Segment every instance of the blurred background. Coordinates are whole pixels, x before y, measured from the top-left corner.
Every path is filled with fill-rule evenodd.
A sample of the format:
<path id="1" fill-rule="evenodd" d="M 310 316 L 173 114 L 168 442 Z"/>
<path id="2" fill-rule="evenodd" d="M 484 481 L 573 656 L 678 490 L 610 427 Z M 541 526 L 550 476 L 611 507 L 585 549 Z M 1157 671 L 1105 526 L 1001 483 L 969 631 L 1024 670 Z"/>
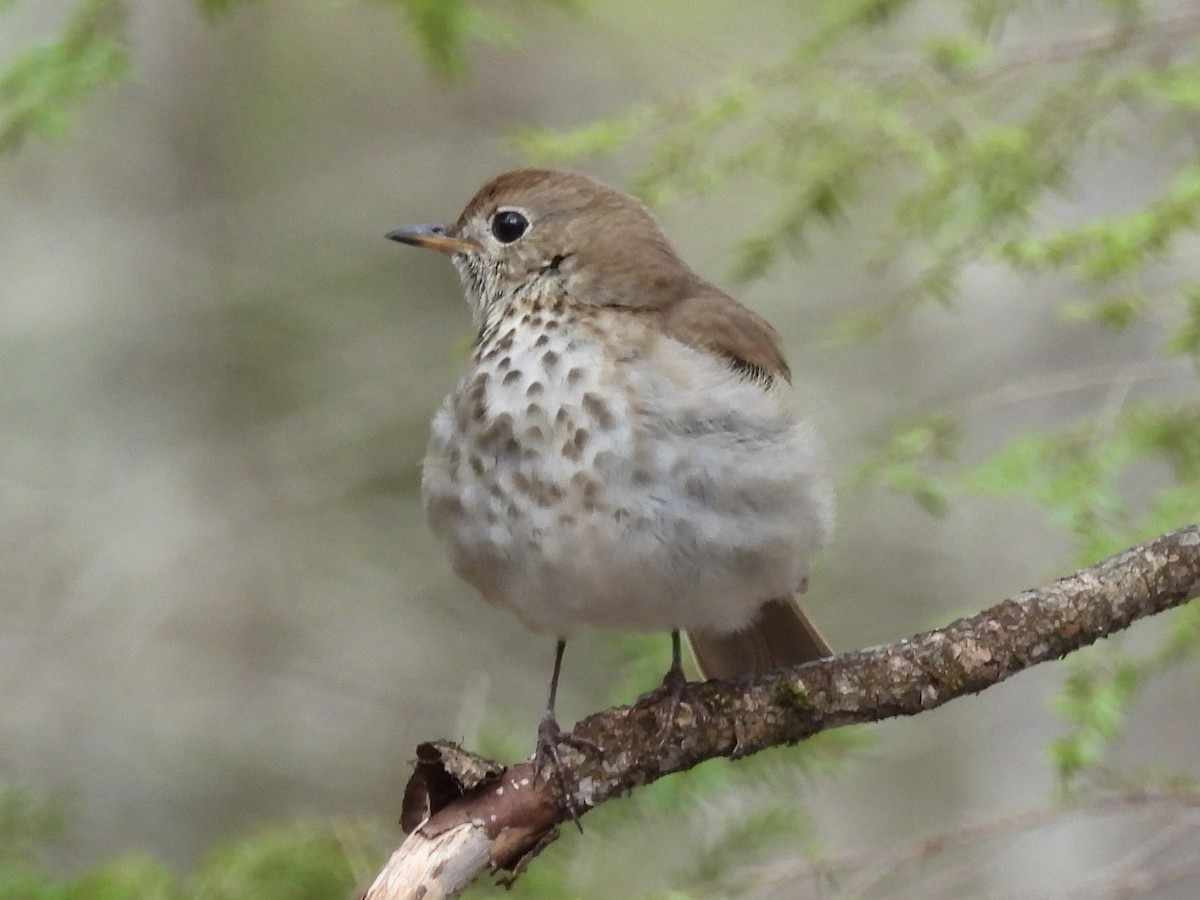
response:
<path id="1" fill-rule="evenodd" d="M 423 59 L 403 18 L 385 4 L 247 3 L 211 19 L 183 0 L 134 4 L 128 24 L 135 74 L 86 98 L 62 141 L 28 140 L 0 163 L 0 779 L 69 798 L 69 839 L 53 857 L 69 868 L 143 851 L 184 870 L 218 843 L 268 822 L 353 816 L 379 824 L 379 852 L 390 842 L 415 744 L 436 737 L 529 750 L 543 702 L 554 646 L 458 583 L 423 522 L 418 478 L 429 418 L 460 369 L 473 334 L 454 270 L 444 260 L 385 242 L 383 233 L 403 223 L 451 221 L 486 177 L 527 161 L 506 138 L 517 126 L 576 127 L 716 82 L 731 71 L 786 56 L 814 22 L 804 2 L 644 4 L 640 2 L 500 6 L 514 40 L 470 43 L 466 77 L 446 81 Z M 923 304 L 865 340 L 828 340 L 840 317 L 891 296 L 890 275 L 865 264 L 870 219 L 887 201 L 886 189 L 864 191 L 854 213 L 748 284 L 734 285 L 735 245 L 769 214 L 776 197 L 753 179 L 734 177 L 713 192 L 656 205 L 666 230 L 692 266 L 766 316 L 782 332 L 798 395 L 824 434 L 842 490 L 837 537 L 814 574 L 807 607 L 837 648 L 867 647 L 932 627 L 1075 568 L 1077 544 L 1029 499 L 964 496 L 936 517 L 904 493 L 859 486 L 855 475 L 900 422 L 943 408 L 967 409 L 966 449 L 981 457 L 1025 428 L 1048 428 L 1115 404 L 1198 396 L 1191 360 L 1161 356 L 1162 331 L 1143 323 L 1120 331 L 1063 320 L 1060 305 L 1087 292 L 1069 278 L 1030 278 L 994 261 L 963 269 L 957 309 Z M 705 844 L 764 795 L 793 804 L 824 855 L 869 857 L 897 843 L 1048 807 L 1057 793 L 1048 747 L 1067 727 L 1047 699 L 1061 688 L 1064 667 L 1055 663 L 929 714 L 864 730 L 855 760 L 826 777 L 782 751 L 737 786 L 694 806 L 678 829 L 606 831 L 564 837 L 557 847 L 579 896 L 652 896 L 682 882 Z M 1141 809 L 1124 818 L 1086 817 L 1035 834 L 999 832 L 985 850 L 938 870 L 962 881 L 939 882 L 921 867 L 860 890 L 872 896 L 1025 896 L 1085 880 L 1152 828 Z M 1058 225 L 1128 208 L 1157 194 L 1187 148 L 1172 138 L 1127 154 L 1084 153 L 1065 192 L 1039 208 L 1040 220 Z M 1140 702 L 1112 764 L 1195 771 L 1200 734 L 1195 670 L 1169 671 Z M 564 723 L 653 686 L 624 677 L 631 646 L 652 650 L 648 671 L 666 670 L 668 639 L 638 645 L 591 633 L 569 646 L 559 707 Z M 863 59 L 890 59 L 961 15 L 959 3 L 925 3 L 852 46 Z M 0 19 L 0 61 L 56 33 L 75 4 L 44 0 L 13 5 Z M 1012 43 L 1077 36 L 1091 14 L 1062 4 L 1004 32 Z M 646 157 L 635 149 L 572 163 L 619 186 L 631 185 Z M 774 887 L 744 887 L 747 895 L 791 896 L 786 853 L 756 869 Z M 1197 271 L 1200 241 L 1181 236 L 1157 275 Z M 671 814 L 632 799 L 639 823 L 672 822 Z M 1151 646 L 1164 625 L 1142 623 L 1126 644 Z M 1171 852 L 1200 854 L 1195 820 Z"/>

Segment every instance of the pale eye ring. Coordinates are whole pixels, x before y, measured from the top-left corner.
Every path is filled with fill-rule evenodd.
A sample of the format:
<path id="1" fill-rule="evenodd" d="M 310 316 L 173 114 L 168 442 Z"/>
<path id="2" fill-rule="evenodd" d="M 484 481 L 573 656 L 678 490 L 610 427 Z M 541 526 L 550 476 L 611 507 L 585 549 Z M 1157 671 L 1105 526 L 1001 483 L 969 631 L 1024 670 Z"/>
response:
<path id="1" fill-rule="evenodd" d="M 528 229 L 529 222 L 525 215 L 514 209 L 501 209 L 494 214 L 491 221 L 491 231 L 496 240 L 503 244 L 510 244 L 522 237 Z"/>

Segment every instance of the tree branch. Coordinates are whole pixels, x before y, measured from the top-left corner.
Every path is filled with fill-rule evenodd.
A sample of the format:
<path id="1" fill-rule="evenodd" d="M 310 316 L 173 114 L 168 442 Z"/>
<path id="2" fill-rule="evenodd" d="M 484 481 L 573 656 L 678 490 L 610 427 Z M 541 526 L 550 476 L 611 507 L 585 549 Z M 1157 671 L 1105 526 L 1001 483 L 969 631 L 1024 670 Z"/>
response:
<path id="1" fill-rule="evenodd" d="M 603 747 L 602 753 L 585 753 L 565 744 L 561 749 L 576 808 L 584 811 L 620 794 L 718 756 L 736 758 L 800 740 L 825 729 L 924 712 L 963 695 L 976 693 L 1038 663 L 1059 658 L 1139 620 L 1200 596 L 1200 524 L 1165 534 L 1042 588 L 1024 592 L 974 616 L 904 640 L 789 669 L 697 685 L 679 709 L 671 743 L 659 746 L 670 700 L 647 701 L 594 714 L 577 724 L 574 733 Z M 555 778 L 548 769 L 536 773 L 529 761 L 506 768 L 448 743 L 420 744 L 415 771 L 407 786 L 402 824 L 409 835 L 363 896 L 365 900 L 454 897 L 487 868 L 517 871 L 555 837 L 566 816 Z"/>

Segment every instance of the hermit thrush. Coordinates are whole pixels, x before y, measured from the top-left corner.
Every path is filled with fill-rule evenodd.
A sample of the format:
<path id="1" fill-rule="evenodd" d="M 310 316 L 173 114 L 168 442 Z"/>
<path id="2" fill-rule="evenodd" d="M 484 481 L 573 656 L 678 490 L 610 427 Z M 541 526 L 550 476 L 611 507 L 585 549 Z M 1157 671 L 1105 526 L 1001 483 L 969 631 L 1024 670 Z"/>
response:
<path id="1" fill-rule="evenodd" d="M 423 473 L 424 502 L 431 526 L 447 548 L 455 570 L 489 601 L 512 610 L 530 627 L 559 639 L 539 746 L 557 759 L 554 697 L 566 639 L 583 626 L 672 632 L 672 664 L 664 683 L 677 693 L 683 685 L 678 630 L 686 629 L 701 672 L 718 677 L 818 659 L 831 650 L 792 599 L 806 584 L 811 557 L 824 544 L 832 523 L 832 495 L 809 427 L 789 402 L 789 371 L 774 330 L 763 319 L 699 277 L 680 259 L 643 203 L 589 178 L 561 171 L 526 169 L 499 175 L 480 189 L 453 225 L 401 227 L 388 238 L 449 254 L 461 277 L 478 332 L 467 372 L 435 415 Z"/>

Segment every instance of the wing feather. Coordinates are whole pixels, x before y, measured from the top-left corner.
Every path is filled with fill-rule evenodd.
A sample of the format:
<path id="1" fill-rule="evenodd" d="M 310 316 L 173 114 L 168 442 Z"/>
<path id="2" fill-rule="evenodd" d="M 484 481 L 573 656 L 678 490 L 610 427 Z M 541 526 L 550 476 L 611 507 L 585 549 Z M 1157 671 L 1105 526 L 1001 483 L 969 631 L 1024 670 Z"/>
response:
<path id="1" fill-rule="evenodd" d="M 671 337 L 687 345 L 712 351 L 728 359 L 732 366 L 753 376 L 770 381 L 779 377 L 790 381 L 790 370 L 781 350 L 779 335 L 769 323 L 731 297 L 714 289 L 677 301 L 664 311 L 664 331 Z"/>

